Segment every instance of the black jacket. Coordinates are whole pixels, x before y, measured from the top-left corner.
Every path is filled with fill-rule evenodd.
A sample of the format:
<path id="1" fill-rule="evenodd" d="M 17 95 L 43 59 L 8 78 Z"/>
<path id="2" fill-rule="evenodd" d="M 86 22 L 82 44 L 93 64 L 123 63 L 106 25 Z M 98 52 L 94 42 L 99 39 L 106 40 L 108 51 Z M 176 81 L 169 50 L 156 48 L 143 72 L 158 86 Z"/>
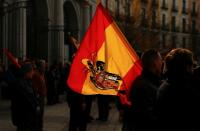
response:
<path id="1" fill-rule="evenodd" d="M 12 91 L 11 105 L 12 119 L 14 125 L 21 127 L 34 127 L 36 122 L 36 117 L 37 117 L 36 113 L 37 113 L 38 102 L 32 86 L 31 80 L 23 79 L 25 78 L 20 78 L 15 82 L 15 86 Z"/>
<path id="2" fill-rule="evenodd" d="M 169 76 L 167 81 L 159 88 L 158 95 L 158 102 L 157 106 L 158 118 L 158 124 L 160 128 L 159 129 L 163 131 L 184 130 L 188 130 L 192 131 L 196 130 L 195 119 L 200 119 L 196 117 L 199 110 L 197 111 L 198 108 L 197 97 L 193 82 L 194 82 L 191 75 L 189 74 L 183 74 L 181 75 L 177 75 Z"/>
<path id="3" fill-rule="evenodd" d="M 136 130 L 149 130 L 153 129 L 154 124 L 156 119 L 154 108 L 155 108 L 156 102 L 157 90 L 160 84 L 160 77 L 147 70 L 144 69 L 141 75 L 137 77 L 135 81 L 134 81 L 130 91 L 130 99 L 132 104 L 131 111 L 130 110 L 131 117 L 129 116 L 130 119 L 136 127 Z"/>

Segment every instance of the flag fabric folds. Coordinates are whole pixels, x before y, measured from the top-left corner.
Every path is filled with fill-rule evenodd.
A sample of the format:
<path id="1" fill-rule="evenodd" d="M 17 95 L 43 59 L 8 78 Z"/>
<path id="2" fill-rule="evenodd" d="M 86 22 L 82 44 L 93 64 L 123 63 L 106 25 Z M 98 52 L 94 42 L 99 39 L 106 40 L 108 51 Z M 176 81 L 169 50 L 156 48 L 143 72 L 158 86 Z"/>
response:
<path id="1" fill-rule="evenodd" d="M 76 92 L 87 95 L 99 94 L 110 95 L 117 95 L 121 92 L 127 91 L 136 77 L 140 74 L 142 69 L 140 63 L 139 58 L 126 39 L 116 24 L 101 4 L 99 3 L 96 10 L 95 14 L 85 35 L 75 56 L 71 66 L 70 73 L 68 78 L 67 83 L 70 88 Z"/>

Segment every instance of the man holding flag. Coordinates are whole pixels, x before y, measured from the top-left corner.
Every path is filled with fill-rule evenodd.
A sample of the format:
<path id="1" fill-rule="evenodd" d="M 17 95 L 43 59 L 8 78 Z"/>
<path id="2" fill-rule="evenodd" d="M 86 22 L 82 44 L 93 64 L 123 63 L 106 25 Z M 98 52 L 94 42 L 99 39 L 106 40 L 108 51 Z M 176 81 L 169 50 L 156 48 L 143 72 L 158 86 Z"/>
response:
<path id="1" fill-rule="evenodd" d="M 97 7 L 96 12 L 92 21 L 82 41 L 73 61 L 67 83 L 72 90 L 79 93 L 86 95 L 100 94 L 105 95 L 117 95 L 122 96 L 121 92 L 125 93 L 128 92 L 129 88 L 136 77 L 140 74 L 142 69 L 140 63 L 139 59 L 137 55 L 119 29 L 116 24 L 112 19 L 107 12 L 99 2 Z M 127 99 L 122 99 L 124 100 L 123 103 Z"/>
<path id="2" fill-rule="evenodd" d="M 116 24 L 104 8 L 100 2 L 97 6 L 95 14 L 83 39 L 73 60 L 71 67 L 69 76 L 67 82 L 68 86 L 75 92 L 85 95 L 95 95 L 95 94 L 120 96 L 122 103 L 126 104 L 130 104 L 127 100 L 127 93 L 132 83 L 136 77 L 140 74 L 142 69 L 140 63 L 139 58 L 126 39 Z"/>

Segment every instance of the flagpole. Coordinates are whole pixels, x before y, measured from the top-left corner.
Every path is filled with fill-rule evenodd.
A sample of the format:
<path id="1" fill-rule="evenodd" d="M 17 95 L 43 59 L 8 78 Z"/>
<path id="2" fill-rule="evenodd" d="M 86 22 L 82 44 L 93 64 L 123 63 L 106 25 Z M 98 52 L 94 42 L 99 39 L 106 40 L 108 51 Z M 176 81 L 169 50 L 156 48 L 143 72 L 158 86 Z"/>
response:
<path id="1" fill-rule="evenodd" d="M 97 6 L 100 2 L 101 4 L 101 0 L 97 0 Z"/>

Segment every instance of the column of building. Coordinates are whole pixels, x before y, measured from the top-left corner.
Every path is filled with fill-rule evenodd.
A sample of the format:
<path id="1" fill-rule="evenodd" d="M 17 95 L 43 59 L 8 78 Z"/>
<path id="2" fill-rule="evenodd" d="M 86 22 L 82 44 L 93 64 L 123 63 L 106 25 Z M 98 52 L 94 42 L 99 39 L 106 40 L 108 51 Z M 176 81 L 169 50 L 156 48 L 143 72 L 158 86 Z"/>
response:
<path id="1" fill-rule="evenodd" d="M 3 13 L 4 15 L 3 10 L 3 2 L 0 2 L 0 48 L 1 50 L 3 45 L 2 42 L 3 44 L 2 39 L 2 34 L 3 36 L 2 32 L 3 34 L 3 28 L 2 30 L 3 26 L 2 25 L 3 21 L 2 23 L 3 19 Z M 0 59 L 1 61 L 1 57 L 0 55 Z"/>
<path id="2" fill-rule="evenodd" d="M 1 25 L 1 31 L 0 36 L 1 34 L 1 40 L 0 38 L 1 42 L 0 41 L 1 44 L 1 48 L 7 48 L 6 43 L 7 33 L 6 29 L 7 25 L 7 12 L 6 14 L 7 10 L 7 6 L 9 6 L 4 2 L 0 3 L 2 4 L 1 7 L 1 22 L 0 27 Z M 5 55 L 3 52 L 2 62 L 7 65 L 7 60 Z"/>
<path id="3" fill-rule="evenodd" d="M 82 11 L 83 9 L 82 14 L 83 12 L 82 17 L 82 25 L 83 29 L 82 27 L 82 33 L 81 37 L 83 37 L 85 34 L 90 23 L 90 5 L 88 1 L 86 0 L 83 2 L 82 3 Z"/>
<path id="4" fill-rule="evenodd" d="M 54 4 L 52 4 L 54 10 L 52 15 L 51 22 L 49 24 L 49 44 L 48 51 L 49 49 L 48 60 L 49 64 L 51 64 L 55 62 L 64 62 L 64 21 L 63 4 L 64 4 L 63 0 L 57 0 L 59 1 L 54 1 Z"/>
<path id="5" fill-rule="evenodd" d="M 8 38 L 8 29 L 7 31 L 8 27 L 8 15 L 7 10 L 8 4 L 4 2 L 2 4 L 2 8 L 1 23 L 1 28 L 2 26 L 1 31 L 2 31 L 1 38 L 1 44 L 2 42 L 1 48 L 8 48 L 7 42 Z M 3 57 L 2 61 L 5 65 L 6 68 L 7 66 L 7 62 L 8 62 L 6 58 L 5 53 L 3 53 Z"/>
<path id="6" fill-rule="evenodd" d="M 10 32 L 8 36 L 9 41 L 8 46 L 9 48 L 13 53 L 16 57 L 19 57 L 23 59 L 24 61 L 26 58 L 26 47 L 27 27 L 26 25 L 27 19 L 26 20 L 27 16 L 26 14 L 27 8 L 27 4 L 28 0 L 17 0 L 11 5 L 9 5 L 8 13 L 8 17 L 9 25 L 8 23 L 9 28 L 8 31 Z M 10 28 L 11 27 L 13 28 Z"/>

